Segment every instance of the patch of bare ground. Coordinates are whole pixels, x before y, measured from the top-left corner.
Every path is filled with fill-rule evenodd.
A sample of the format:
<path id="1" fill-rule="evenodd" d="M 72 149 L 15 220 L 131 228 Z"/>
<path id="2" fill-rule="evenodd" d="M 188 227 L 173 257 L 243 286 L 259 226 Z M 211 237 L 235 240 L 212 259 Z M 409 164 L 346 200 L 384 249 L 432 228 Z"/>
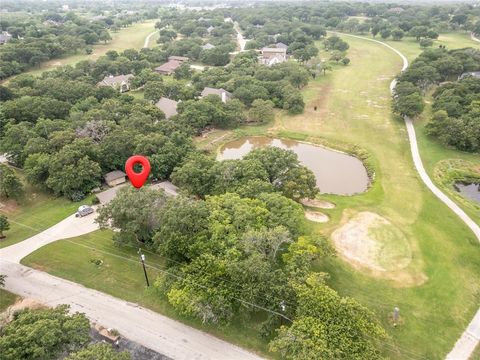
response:
<path id="1" fill-rule="evenodd" d="M 13 320 L 13 315 L 14 317 L 15 312 L 26 309 L 36 309 L 45 308 L 45 305 L 33 299 L 25 298 L 20 299 L 12 305 L 7 308 L 4 312 L 0 314 L 0 327 L 1 327 Z"/>
<path id="2" fill-rule="evenodd" d="M 331 209 L 335 208 L 335 204 L 332 203 L 324 200 L 318 199 L 311 199 L 305 198 L 301 200 L 301 203 L 305 206 L 317 208 L 326 209 Z"/>
<path id="3" fill-rule="evenodd" d="M 1 211 L 8 214 L 9 213 L 13 213 L 17 210 L 19 205 L 18 205 L 16 201 L 11 199 L 3 200 L 3 198 L 0 202 L 0 211 Z"/>
<path id="4" fill-rule="evenodd" d="M 308 210 L 306 210 L 305 213 L 306 220 L 307 219 L 311 221 L 320 223 L 324 223 L 329 221 L 329 217 L 326 215 L 320 212 Z"/>
<path id="5" fill-rule="evenodd" d="M 332 241 L 339 255 L 353 267 L 372 276 L 391 280 L 399 287 L 408 287 L 421 285 L 428 279 L 422 271 L 417 270 L 418 266 L 412 263 L 413 257 L 410 245 L 404 233 L 387 219 L 373 212 L 364 211 L 351 216 L 345 214 L 341 225 L 331 235 Z"/>

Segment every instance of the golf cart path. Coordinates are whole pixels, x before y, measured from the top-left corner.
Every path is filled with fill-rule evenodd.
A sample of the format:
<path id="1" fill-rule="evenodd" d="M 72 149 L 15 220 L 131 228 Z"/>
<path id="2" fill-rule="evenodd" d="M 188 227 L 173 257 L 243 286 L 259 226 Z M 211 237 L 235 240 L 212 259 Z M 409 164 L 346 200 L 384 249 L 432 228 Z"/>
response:
<path id="1" fill-rule="evenodd" d="M 473 32 L 471 32 L 471 38 L 473 41 L 480 42 L 480 39 L 477 38 Z"/>
<path id="2" fill-rule="evenodd" d="M 454 202 L 437 187 L 432 181 L 428 175 L 423 165 L 418 147 L 414 125 L 410 118 L 404 117 L 409 139 L 411 152 L 415 167 L 421 179 L 424 183 L 432 192 L 439 199 L 453 211 L 470 228 L 480 242 L 480 227 Z M 479 309 L 465 331 L 455 344 L 453 348 L 446 358 L 448 360 L 468 360 L 473 353 L 477 345 L 480 341 L 480 309 Z M 355 35 L 343 33 L 338 33 L 340 34 L 378 43 L 390 49 L 396 53 L 402 58 L 403 64 L 402 71 L 406 70 L 409 64 L 407 59 L 400 51 L 385 43 L 377 40 Z M 392 95 L 396 85 L 396 78 L 390 83 L 390 90 Z M 473 40 L 480 41 L 472 35 Z"/>
<path id="3" fill-rule="evenodd" d="M 82 312 L 92 321 L 117 330 L 125 337 L 139 343 L 172 359 L 225 360 L 260 360 L 260 357 L 241 348 L 137 305 L 83 286 L 7 260 L 2 256 L 0 260 L 1 273 L 7 275 L 5 288 L 10 291 L 26 298 L 32 298 L 50 306 L 55 306 L 61 304 L 69 304 L 72 311 Z"/>
<path id="4" fill-rule="evenodd" d="M 144 43 L 143 48 L 149 48 L 149 44 L 151 37 L 157 33 L 159 31 L 157 30 L 155 31 L 154 31 L 146 36 Z"/>

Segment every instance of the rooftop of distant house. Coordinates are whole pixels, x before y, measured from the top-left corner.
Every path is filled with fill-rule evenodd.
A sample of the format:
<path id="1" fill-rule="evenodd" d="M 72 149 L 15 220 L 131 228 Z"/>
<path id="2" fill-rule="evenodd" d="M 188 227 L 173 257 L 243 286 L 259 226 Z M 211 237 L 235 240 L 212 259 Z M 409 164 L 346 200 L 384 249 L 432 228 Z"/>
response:
<path id="1" fill-rule="evenodd" d="M 223 97 L 225 97 L 227 100 L 231 98 L 232 96 L 232 94 L 224 89 L 222 88 L 219 89 L 215 88 L 205 87 L 201 93 L 201 97 L 205 97 L 209 95 L 216 95 L 221 97 L 223 101 Z"/>
<path id="2" fill-rule="evenodd" d="M 266 47 L 261 49 L 262 53 L 266 53 L 285 54 L 287 50 L 286 48 L 270 48 Z"/>
<path id="3" fill-rule="evenodd" d="M 155 104 L 157 108 L 159 108 L 165 115 L 167 119 L 177 114 L 177 106 L 178 102 L 167 98 L 165 97 L 161 97 L 159 101 Z"/>
<path id="4" fill-rule="evenodd" d="M 128 83 L 130 79 L 134 77 L 134 75 L 132 74 L 128 74 L 124 75 L 120 75 L 116 76 L 111 75 L 107 76 L 100 82 L 99 83 L 100 86 L 113 86 L 117 84 L 126 83 Z"/>
<path id="5" fill-rule="evenodd" d="M 459 79 L 463 79 L 467 77 L 469 77 L 480 78 L 480 71 L 472 71 L 470 72 L 465 72 L 460 75 Z"/>

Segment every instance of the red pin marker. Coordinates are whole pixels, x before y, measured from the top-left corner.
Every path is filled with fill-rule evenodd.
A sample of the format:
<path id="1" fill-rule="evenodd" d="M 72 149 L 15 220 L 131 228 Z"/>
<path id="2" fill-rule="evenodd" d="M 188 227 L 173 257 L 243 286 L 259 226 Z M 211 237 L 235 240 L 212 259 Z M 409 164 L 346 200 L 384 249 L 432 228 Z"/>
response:
<path id="1" fill-rule="evenodd" d="M 150 172 L 151 168 L 150 164 L 147 158 L 143 156 L 139 155 L 132 156 L 126 161 L 125 168 L 127 175 L 132 184 L 136 188 L 141 188 L 144 184 Z M 138 173 L 134 171 L 134 164 L 142 164 L 142 171 Z"/>

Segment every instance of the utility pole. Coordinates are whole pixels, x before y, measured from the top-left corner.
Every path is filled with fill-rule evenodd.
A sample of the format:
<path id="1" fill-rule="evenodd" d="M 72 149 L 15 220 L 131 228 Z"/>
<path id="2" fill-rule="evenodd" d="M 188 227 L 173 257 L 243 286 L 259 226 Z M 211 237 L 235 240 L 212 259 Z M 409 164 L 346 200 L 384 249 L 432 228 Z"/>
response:
<path id="1" fill-rule="evenodd" d="M 145 277 L 146 281 L 147 287 L 149 287 L 149 281 L 145 265 L 145 256 L 142 252 L 141 254 L 141 250 L 140 248 L 138 252 L 140 255 L 140 259 L 142 264 Z"/>

